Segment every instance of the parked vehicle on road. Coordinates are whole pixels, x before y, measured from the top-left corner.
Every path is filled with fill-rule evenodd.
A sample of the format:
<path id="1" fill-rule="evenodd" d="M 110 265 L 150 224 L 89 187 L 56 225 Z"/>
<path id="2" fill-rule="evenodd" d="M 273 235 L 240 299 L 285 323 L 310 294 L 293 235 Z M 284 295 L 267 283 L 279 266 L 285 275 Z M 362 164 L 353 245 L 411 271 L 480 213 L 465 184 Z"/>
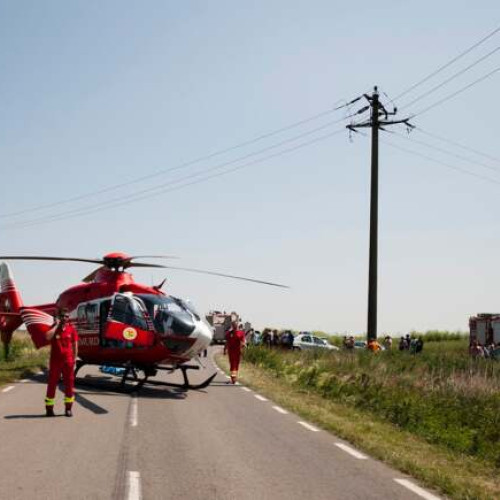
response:
<path id="1" fill-rule="evenodd" d="M 340 349 L 338 347 L 331 344 L 325 339 L 320 338 L 308 333 L 301 333 L 294 338 L 293 345 L 293 350 L 315 349 L 319 348 L 320 349 L 334 350 L 338 351 Z"/>
<path id="2" fill-rule="evenodd" d="M 218 311 L 210 311 L 206 316 L 207 321 L 213 329 L 214 335 L 213 333 L 212 343 L 216 344 L 225 342 L 225 333 L 231 326 L 232 321 L 238 321 L 239 317 L 236 312 L 229 313 Z"/>

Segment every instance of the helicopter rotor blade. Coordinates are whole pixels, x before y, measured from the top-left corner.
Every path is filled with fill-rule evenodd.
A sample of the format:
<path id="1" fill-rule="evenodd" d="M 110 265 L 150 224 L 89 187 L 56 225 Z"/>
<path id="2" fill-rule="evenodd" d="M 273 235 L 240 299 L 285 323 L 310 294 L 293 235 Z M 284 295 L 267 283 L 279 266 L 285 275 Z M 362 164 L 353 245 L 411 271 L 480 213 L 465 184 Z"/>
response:
<path id="1" fill-rule="evenodd" d="M 84 262 L 101 264 L 103 263 L 102 259 L 90 259 L 78 258 L 64 257 L 42 256 L 0 256 L 0 259 L 7 260 L 23 260 L 46 261 L 67 261 Z"/>
<path id="2" fill-rule="evenodd" d="M 128 260 L 133 260 L 141 258 L 145 258 L 164 259 L 179 259 L 179 257 L 178 256 L 168 255 L 137 255 L 129 258 Z"/>
<path id="3" fill-rule="evenodd" d="M 188 268 L 172 266 L 155 266 L 158 267 L 162 267 L 162 268 L 178 270 L 195 273 L 209 275 L 224 277 L 256 283 L 273 286 L 284 288 L 290 288 L 289 286 L 267 281 L 244 277 L 232 275 L 216 272 L 192 268 Z"/>
<path id="4" fill-rule="evenodd" d="M 157 264 L 145 263 L 134 263 L 134 262 L 127 265 L 125 266 L 128 268 L 132 267 L 151 268 L 165 268 L 166 266 L 161 265 Z"/>

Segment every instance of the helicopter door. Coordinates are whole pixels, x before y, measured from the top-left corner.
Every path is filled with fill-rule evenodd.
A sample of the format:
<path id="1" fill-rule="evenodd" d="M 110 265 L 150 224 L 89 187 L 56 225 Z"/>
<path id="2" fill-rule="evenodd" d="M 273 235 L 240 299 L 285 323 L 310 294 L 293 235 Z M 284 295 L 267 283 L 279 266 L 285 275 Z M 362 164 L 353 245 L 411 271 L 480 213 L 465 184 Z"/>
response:
<path id="1" fill-rule="evenodd" d="M 99 326 L 99 336 L 101 345 L 105 345 L 105 337 L 106 329 L 108 321 L 108 317 L 111 306 L 111 300 L 105 300 L 100 303 Z"/>
<path id="2" fill-rule="evenodd" d="M 144 307 L 140 301 L 131 296 L 117 293 L 112 300 L 111 309 L 105 329 L 104 336 L 106 343 L 109 347 L 144 347 L 151 346 L 154 341 L 154 332 L 149 330 L 146 318 Z"/>

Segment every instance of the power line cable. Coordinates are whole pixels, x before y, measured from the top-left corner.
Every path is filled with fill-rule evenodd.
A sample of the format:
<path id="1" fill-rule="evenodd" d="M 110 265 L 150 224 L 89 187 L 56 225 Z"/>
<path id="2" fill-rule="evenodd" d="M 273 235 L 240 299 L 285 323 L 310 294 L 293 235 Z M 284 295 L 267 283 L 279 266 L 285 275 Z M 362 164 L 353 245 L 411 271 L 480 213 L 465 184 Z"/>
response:
<path id="1" fill-rule="evenodd" d="M 441 141 L 460 148 L 464 150 L 468 151 L 483 157 L 495 162 L 500 163 L 500 158 L 491 155 L 470 147 L 457 142 L 446 138 L 437 134 L 431 133 L 429 131 L 425 130 L 420 127 L 415 127 L 416 131 Z"/>
<path id="2" fill-rule="evenodd" d="M 500 46 L 497 47 L 465 68 L 459 71 L 439 84 L 417 97 L 408 103 L 403 105 L 401 109 L 407 108 L 412 105 L 428 96 L 452 81 L 459 76 L 463 74 L 494 54 L 500 50 Z"/>
<path id="3" fill-rule="evenodd" d="M 495 184 L 500 185 L 500 181 L 487 176 L 470 171 L 461 167 L 458 167 L 434 158 L 425 154 L 420 153 L 415 151 L 395 144 L 386 140 L 380 140 L 385 144 L 391 147 L 411 154 L 441 165 L 453 170 L 457 171 L 463 174 L 475 177 Z"/>
<path id="4" fill-rule="evenodd" d="M 422 79 L 394 98 L 396 100 L 407 94 L 444 70 L 482 44 L 493 36 L 500 31 L 500 26 L 491 32 L 474 44 L 449 61 L 438 68 Z"/>
<path id="5" fill-rule="evenodd" d="M 158 191 L 155 193 L 142 194 L 141 196 L 118 200 L 114 202 L 106 202 L 107 206 L 104 208 L 113 208 L 134 203 L 160 195 L 169 192 L 177 190 L 221 176 L 267 160 L 276 157 L 289 153 L 327 139 L 339 134 L 345 132 L 344 128 L 310 140 L 292 147 L 261 158 L 256 159 L 233 168 L 197 179 L 179 186 L 169 187 L 173 184 L 186 180 L 186 178 L 171 182 L 162 186 L 157 186 Z M 19 229 L 44 223 L 56 222 L 57 221 L 86 215 L 103 210 L 103 205 L 84 208 L 68 213 L 38 218 L 19 223 L 11 223 L 0 226 L 3 229 Z M 205 174 L 205 171 L 190 176 Z"/>
<path id="6" fill-rule="evenodd" d="M 480 166 L 493 171 L 500 173 L 500 168 L 491 166 L 462 155 L 458 154 L 437 146 L 415 139 L 410 136 L 395 132 L 392 132 L 393 134 L 403 138 L 413 143 L 422 145 L 428 148 L 454 157 L 463 161 L 469 162 L 474 165 Z"/>
<path id="7" fill-rule="evenodd" d="M 162 169 L 156 172 L 135 178 L 125 182 L 113 185 L 97 190 L 46 204 L 42 204 L 38 205 L 18 211 L 0 214 L 0 218 L 4 218 L 16 216 L 31 212 L 55 207 L 107 193 L 116 190 L 147 180 L 149 180 L 176 170 L 182 169 L 193 165 L 253 144 L 263 140 L 293 129 L 333 113 L 334 113 L 343 107 L 326 110 L 288 125 L 258 136 L 254 138 L 194 159 L 166 169 Z"/>
<path id="8" fill-rule="evenodd" d="M 499 71 L 500 71 L 500 67 L 497 67 L 492 71 L 462 88 L 451 94 L 445 97 L 420 111 L 412 115 L 412 118 L 419 116 L 453 98 L 467 90 L 473 86 L 485 80 L 493 75 Z"/>
<path id="9" fill-rule="evenodd" d="M 128 201 L 137 196 L 154 192 L 172 184 L 177 183 L 190 178 L 198 176 L 204 173 L 220 169 L 248 158 L 253 157 L 302 138 L 320 131 L 332 126 L 345 120 L 346 119 L 339 119 L 327 123 L 315 128 L 261 149 L 211 167 L 202 171 L 191 174 L 175 181 L 171 181 L 155 186 L 138 191 L 131 195 L 126 196 Z M 89 205 L 58 214 L 48 215 L 35 220 L 42 220 L 46 217 L 56 217 L 60 215 L 69 215 L 73 213 L 78 213 L 88 208 L 105 207 L 117 201 L 123 200 L 124 196 L 121 196 L 96 204 Z"/>

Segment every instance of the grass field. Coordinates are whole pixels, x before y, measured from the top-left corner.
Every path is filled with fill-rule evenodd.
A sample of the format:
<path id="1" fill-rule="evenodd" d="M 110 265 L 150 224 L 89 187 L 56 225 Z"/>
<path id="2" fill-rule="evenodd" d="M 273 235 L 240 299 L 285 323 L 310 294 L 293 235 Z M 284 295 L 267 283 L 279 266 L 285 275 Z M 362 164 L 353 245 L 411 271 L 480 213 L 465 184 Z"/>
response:
<path id="1" fill-rule="evenodd" d="M 10 347 L 9 359 L 5 362 L 4 355 L 3 346 L 0 346 L 0 385 L 6 384 L 18 379 L 26 377 L 37 372 L 42 368 L 46 367 L 49 353 L 47 349 L 36 350 L 30 338 L 25 334 L 15 334 L 15 335 Z"/>
<path id="2" fill-rule="evenodd" d="M 298 353 L 260 348 L 250 348 L 246 351 L 242 374 L 247 382 L 276 400 L 328 429 L 332 430 L 376 456 L 440 489 L 452 498 L 500 498 L 500 363 L 482 359 L 471 359 L 467 353 L 467 340 L 461 337 L 457 340 L 426 342 L 423 353 L 416 355 L 396 350 L 374 354 L 365 351 L 317 352 Z"/>

